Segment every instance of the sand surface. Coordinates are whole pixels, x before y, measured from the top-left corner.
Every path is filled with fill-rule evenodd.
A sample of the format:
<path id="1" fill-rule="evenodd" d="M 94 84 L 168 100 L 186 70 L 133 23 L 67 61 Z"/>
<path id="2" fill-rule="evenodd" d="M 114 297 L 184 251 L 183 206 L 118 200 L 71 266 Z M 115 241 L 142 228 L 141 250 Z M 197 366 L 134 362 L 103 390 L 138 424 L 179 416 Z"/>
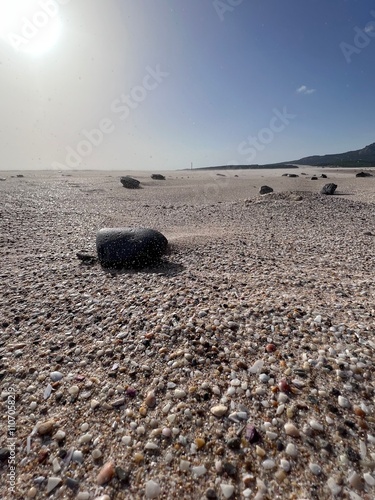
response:
<path id="1" fill-rule="evenodd" d="M 244 498 L 267 499 L 373 499 L 375 491 L 374 367 L 375 295 L 375 178 L 355 178 L 355 171 L 307 167 L 284 172 L 299 173 L 299 178 L 282 177 L 282 170 L 213 172 L 165 171 L 166 181 L 152 181 L 149 172 L 1 172 L 0 190 L 0 376 L 2 417 L 0 435 L 1 498 L 158 499 Z M 75 258 L 78 250 L 95 254 L 95 234 L 100 227 L 147 226 L 161 231 L 169 239 L 171 250 L 159 266 L 138 271 L 103 270 L 99 264 L 87 265 Z M 141 180 L 142 189 L 126 190 L 118 179 L 127 173 Z M 337 196 L 321 196 L 318 191 L 327 182 L 337 183 Z M 258 195 L 260 185 L 272 186 L 274 194 Z M 325 172 L 329 179 L 309 180 Z"/>

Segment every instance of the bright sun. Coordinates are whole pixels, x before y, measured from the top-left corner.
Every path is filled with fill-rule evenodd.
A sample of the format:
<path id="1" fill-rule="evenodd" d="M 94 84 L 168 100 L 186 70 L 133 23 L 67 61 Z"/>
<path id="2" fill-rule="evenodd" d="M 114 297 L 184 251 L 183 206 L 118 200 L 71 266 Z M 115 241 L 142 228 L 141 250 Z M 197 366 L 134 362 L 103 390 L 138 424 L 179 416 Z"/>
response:
<path id="1" fill-rule="evenodd" d="M 60 37 L 62 30 L 62 23 L 60 17 L 60 9 L 59 0 L 3 0 L 0 4 L 0 35 L 1 41 L 7 43 L 14 48 L 14 50 L 34 56 L 38 56 L 42 55 L 54 47 Z"/>

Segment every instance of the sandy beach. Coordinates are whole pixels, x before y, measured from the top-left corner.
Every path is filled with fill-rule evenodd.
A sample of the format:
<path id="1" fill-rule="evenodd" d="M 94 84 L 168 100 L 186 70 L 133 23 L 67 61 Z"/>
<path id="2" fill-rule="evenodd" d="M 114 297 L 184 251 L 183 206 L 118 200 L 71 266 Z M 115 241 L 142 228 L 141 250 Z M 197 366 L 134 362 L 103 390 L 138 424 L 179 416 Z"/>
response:
<path id="1" fill-rule="evenodd" d="M 375 493 L 374 339 L 375 323 L 375 177 L 356 178 L 354 170 L 305 167 L 291 170 L 167 171 L 165 181 L 152 180 L 149 172 L 48 171 L 0 172 L 0 196 L 0 373 L 2 420 L 0 434 L 0 498 L 123 499 L 352 499 L 373 500 Z M 171 249 L 159 266 L 136 271 L 102 269 L 98 263 L 84 264 L 75 257 L 80 250 L 95 254 L 95 234 L 101 227 L 152 227 L 167 236 Z M 141 181 L 141 189 L 127 190 L 118 179 L 128 173 Z M 338 184 L 335 196 L 319 195 L 320 188 L 329 181 Z M 268 184 L 275 192 L 260 197 L 259 187 Z M 299 174 L 298 178 L 282 177 L 287 172 Z"/>

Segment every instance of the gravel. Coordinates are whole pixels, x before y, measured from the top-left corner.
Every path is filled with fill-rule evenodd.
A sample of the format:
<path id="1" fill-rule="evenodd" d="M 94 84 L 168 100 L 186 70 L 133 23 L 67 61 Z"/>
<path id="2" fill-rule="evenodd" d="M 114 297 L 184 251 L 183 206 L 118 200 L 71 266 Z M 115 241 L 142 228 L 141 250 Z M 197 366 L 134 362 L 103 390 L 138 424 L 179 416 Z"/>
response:
<path id="1" fill-rule="evenodd" d="M 375 261 L 374 244 L 375 210 L 372 179 L 349 179 L 346 174 L 331 174 L 343 196 L 319 196 L 320 181 L 247 177 L 214 179 L 206 173 L 169 172 L 161 187 L 137 175 L 145 189 L 133 191 L 124 190 L 114 173 L 71 172 L 71 178 L 57 172 L 33 173 L 0 184 L 0 297 L 0 403 L 2 407 L 0 470 L 6 475 L 11 450 L 7 433 L 7 402 L 15 390 L 17 492 L 11 496 L 0 489 L 1 498 L 70 497 L 74 491 L 82 498 L 301 498 L 331 498 L 335 495 L 368 500 L 374 497 L 375 440 L 374 395 Z M 104 270 L 96 263 L 78 261 L 76 251 L 95 252 L 95 233 L 101 227 L 141 226 L 160 230 L 171 242 L 171 251 L 159 266 L 137 271 Z M 258 196 L 256 191 L 266 182 L 275 188 L 272 194 Z"/>

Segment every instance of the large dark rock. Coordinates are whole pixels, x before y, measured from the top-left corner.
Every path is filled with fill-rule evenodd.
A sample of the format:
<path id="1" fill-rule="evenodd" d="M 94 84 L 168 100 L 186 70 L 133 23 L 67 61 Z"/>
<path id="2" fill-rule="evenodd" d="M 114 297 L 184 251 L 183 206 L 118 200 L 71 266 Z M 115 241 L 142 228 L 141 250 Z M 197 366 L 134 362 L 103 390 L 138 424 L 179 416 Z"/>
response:
<path id="1" fill-rule="evenodd" d="M 144 228 L 105 228 L 98 231 L 96 238 L 96 244 L 99 261 L 103 267 L 120 267 L 137 268 L 157 262 L 166 251 L 168 246 L 168 241 L 161 233 L 155 230 Z"/>
<path id="2" fill-rule="evenodd" d="M 337 185 L 333 183 L 329 183 L 325 185 L 324 185 L 320 192 L 321 194 L 328 195 L 333 195 L 336 189 L 337 189 Z"/>
<path id="3" fill-rule="evenodd" d="M 314 176 L 311 177 L 311 180 L 318 180 L 318 177 L 314 175 Z"/>
<path id="4" fill-rule="evenodd" d="M 166 179 L 164 175 L 160 174 L 152 174 L 151 177 L 153 180 L 164 180 Z"/>
<path id="5" fill-rule="evenodd" d="M 327 175 L 326 174 L 322 174 L 321 173 L 320 178 L 327 178 Z"/>
<path id="6" fill-rule="evenodd" d="M 273 188 L 272 188 L 268 186 L 265 185 L 260 187 L 259 192 L 261 195 L 271 193 L 273 192 Z"/>
<path id="7" fill-rule="evenodd" d="M 362 172 L 364 171 L 358 173 L 357 172 L 356 177 L 372 177 L 372 174 L 369 172 Z"/>
<path id="8" fill-rule="evenodd" d="M 124 176 L 119 179 L 124 187 L 130 189 L 135 189 L 139 188 L 140 184 L 140 181 L 129 176 Z"/>

